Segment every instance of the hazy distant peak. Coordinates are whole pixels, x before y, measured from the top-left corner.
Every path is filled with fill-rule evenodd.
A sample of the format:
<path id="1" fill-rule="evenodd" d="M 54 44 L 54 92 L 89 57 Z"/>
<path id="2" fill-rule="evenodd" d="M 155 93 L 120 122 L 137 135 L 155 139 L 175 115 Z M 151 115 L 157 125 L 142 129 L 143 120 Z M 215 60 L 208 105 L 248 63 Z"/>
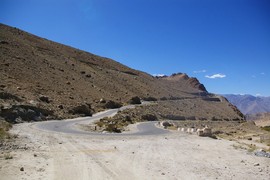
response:
<path id="1" fill-rule="evenodd" d="M 255 96 L 248 94 L 241 95 L 239 94 L 224 94 L 223 96 L 227 98 L 231 103 L 238 107 L 240 111 L 244 114 L 254 114 L 259 113 L 270 112 L 270 97 L 256 96 Z"/>

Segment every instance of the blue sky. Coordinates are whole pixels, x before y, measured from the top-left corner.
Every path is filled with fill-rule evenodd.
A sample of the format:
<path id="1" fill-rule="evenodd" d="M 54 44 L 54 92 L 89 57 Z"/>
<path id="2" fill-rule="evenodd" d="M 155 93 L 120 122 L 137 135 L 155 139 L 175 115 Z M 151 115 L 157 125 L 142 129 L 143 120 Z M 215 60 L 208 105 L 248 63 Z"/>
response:
<path id="1" fill-rule="evenodd" d="M 37 0 L 0 0 L 0 22 L 12 26 L 16 27 L 45 38 L 81 49 L 102 56 L 111 58 L 132 68 L 152 74 L 164 74 L 169 75 L 173 73 L 182 72 L 186 73 L 190 76 L 196 77 L 206 86 L 207 90 L 214 93 L 257 94 L 270 97 L 270 0 L 264 0 Z"/>

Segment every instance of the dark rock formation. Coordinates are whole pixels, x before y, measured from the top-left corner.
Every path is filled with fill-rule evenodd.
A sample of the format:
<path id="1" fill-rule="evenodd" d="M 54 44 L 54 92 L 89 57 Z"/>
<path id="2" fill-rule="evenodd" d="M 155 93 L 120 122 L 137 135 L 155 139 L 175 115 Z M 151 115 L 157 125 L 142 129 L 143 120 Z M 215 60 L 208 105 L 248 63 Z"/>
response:
<path id="1" fill-rule="evenodd" d="M 129 102 L 131 104 L 141 104 L 141 101 L 139 97 L 137 96 L 134 97 L 133 96 Z"/>
<path id="2" fill-rule="evenodd" d="M 75 107 L 70 110 L 69 109 L 69 113 L 73 114 L 73 115 L 77 114 L 85 116 L 92 116 L 93 110 L 92 110 L 90 105 L 81 104 L 83 105 L 79 105 Z"/>

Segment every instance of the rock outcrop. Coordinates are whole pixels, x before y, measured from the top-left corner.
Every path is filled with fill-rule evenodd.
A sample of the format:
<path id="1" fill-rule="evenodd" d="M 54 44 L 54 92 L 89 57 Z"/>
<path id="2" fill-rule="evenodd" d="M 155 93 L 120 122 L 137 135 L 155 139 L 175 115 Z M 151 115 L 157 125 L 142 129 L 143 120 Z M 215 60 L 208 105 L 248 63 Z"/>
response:
<path id="1" fill-rule="evenodd" d="M 183 83 L 181 82 L 186 81 L 185 83 L 189 86 L 195 89 L 205 92 L 207 92 L 207 91 L 204 85 L 200 83 L 198 79 L 193 77 L 189 77 L 187 74 L 183 73 L 176 73 L 169 76 L 165 76 L 160 78 L 165 79 L 171 81 Z"/>

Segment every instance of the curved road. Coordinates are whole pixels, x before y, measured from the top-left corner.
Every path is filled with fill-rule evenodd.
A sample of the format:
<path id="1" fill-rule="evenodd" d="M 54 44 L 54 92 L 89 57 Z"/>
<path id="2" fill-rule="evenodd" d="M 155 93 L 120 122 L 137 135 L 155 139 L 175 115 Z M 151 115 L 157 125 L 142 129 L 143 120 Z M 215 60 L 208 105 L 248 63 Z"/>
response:
<path id="1" fill-rule="evenodd" d="M 136 136 L 147 135 L 155 135 L 168 133 L 170 131 L 159 128 L 158 129 L 155 125 L 156 122 L 146 122 L 142 123 L 137 126 L 138 130 L 137 132 L 133 133 L 99 133 L 87 131 L 82 131 L 84 130 L 79 129 L 77 125 L 84 124 L 89 124 L 102 118 L 114 116 L 119 110 L 122 110 L 136 107 L 133 105 L 128 105 L 130 106 L 125 106 L 118 109 L 112 109 L 101 112 L 95 114 L 91 117 L 85 117 L 73 119 L 48 121 L 35 123 L 34 126 L 39 129 L 47 131 L 58 132 L 70 134 L 92 135 L 101 136 L 133 136 L 138 135 Z"/>

